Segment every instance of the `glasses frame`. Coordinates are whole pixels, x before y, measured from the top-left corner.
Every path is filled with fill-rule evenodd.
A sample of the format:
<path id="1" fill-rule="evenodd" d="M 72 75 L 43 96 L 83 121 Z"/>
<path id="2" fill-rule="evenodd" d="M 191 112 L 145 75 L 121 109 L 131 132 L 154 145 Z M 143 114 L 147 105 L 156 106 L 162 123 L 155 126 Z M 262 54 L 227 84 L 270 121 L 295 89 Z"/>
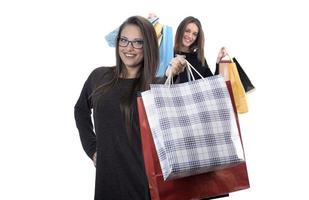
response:
<path id="1" fill-rule="evenodd" d="M 126 38 L 121 37 L 119 38 L 118 39 L 118 45 L 121 47 L 127 47 L 131 42 L 131 46 L 135 49 L 142 49 L 144 46 L 144 41 L 142 40 L 129 40 Z M 120 40 L 124 40 L 126 41 L 126 45 L 122 45 L 120 44 Z M 134 46 L 138 43 L 136 42 L 142 42 L 142 46 L 140 47 L 138 47 Z"/>

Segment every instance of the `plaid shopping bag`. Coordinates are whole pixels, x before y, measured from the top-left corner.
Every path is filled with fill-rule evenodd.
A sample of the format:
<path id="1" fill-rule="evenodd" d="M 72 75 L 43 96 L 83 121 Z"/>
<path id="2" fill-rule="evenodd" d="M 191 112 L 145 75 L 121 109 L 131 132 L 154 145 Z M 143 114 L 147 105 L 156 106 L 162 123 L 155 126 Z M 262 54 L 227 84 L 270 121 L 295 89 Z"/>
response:
<path id="1" fill-rule="evenodd" d="M 137 97 L 137 102 L 139 117 L 139 122 L 141 133 L 142 144 L 145 167 L 148 180 L 149 188 L 152 200 L 177 200 L 182 199 L 184 200 L 205 198 L 221 196 L 233 192 L 249 188 L 250 187 L 246 164 L 245 162 L 235 165 L 235 166 L 206 173 L 168 181 L 164 181 L 158 157 L 156 152 L 154 143 L 148 121 L 146 114 L 144 105 L 141 97 Z M 239 123 L 235 105 L 233 101 L 230 82 L 226 82 L 230 93 L 239 134 L 241 136 Z"/>
<path id="2" fill-rule="evenodd" d="M 228 90 L 223 77 L 218 75 L 184 83 L 172 85 L 152 84 L 149 90 L 142 93 L 142 97 L 153 138 L 163 174 L 164 180 L 169 180 L 203 173 L 235 165 L 244 162 L 244 155 L 239 135 L 231 101 Z"/>

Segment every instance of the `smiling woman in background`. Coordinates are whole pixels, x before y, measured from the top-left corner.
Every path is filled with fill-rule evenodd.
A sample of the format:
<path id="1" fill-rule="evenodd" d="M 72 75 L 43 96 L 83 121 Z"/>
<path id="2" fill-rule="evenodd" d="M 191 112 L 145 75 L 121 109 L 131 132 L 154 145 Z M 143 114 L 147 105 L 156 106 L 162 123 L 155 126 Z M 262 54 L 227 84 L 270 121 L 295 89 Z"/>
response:
<path id="1" fill-rule="evenodd" d="M 210 69 L 204 56 L 204 32 L 202 26 L 200 22 L 196 17 L 188 16 L 182 20 L 177 29 L 175 36 L 174 53 L 176 57 L 171 60 L 171 64 L 178 63 L 178 62 L 185 63 L 184 58 L 204 77 L 214 76 Z M 177 82 L 181 83 L 188 82 L 188 76 L 186 72 L 182 72 L 178 74 Z M 222 47 L 219 52 L 217 59 L 216 66 L 221 59 L 227 55 L 226 48 Z M 225 194 L 217 197 L 207 198 L 208 199 L 215 199 L 229 196 L 229 194 Z M 195 79 L 199 79 L 201 78 L 193 69 L 192 71 Z M 167 76 L 169 72 L 169 68 L 168 67 L 166 74 Z"/>
<path id="2" fill-rule="evenodd" d="M 204 32 L 202 28 L 201 22 L 196 18 L 192 16 L 188 16 L 182 20 L 178 26 L 175 36 L 174 48 L 174 52 L 175 56 L 171 61 L 171 63 L 178 62 L 183 62 L 183 57 L 204 77 L 208 77 L 213 75 L 208 65 L 204 55 L 204 49 L 205 41 Z M 179 73 L 178 81 L 181 83 L 188 81 L 188 77 L 186 72 Z M 227 53 L 225 48 L 221 48 L 219 52 L 216 64 L 218 64 L 221 58 L 225 57 Z M 193 70 L 194 79 L 198 79 L 201 77 Z"/>

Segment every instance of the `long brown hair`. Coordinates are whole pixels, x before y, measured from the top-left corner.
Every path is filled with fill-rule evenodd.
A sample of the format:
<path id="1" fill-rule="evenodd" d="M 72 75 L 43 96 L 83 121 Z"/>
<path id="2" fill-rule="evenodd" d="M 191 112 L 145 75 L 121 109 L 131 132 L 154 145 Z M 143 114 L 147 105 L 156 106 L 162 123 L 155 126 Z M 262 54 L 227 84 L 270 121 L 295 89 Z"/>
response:
<path id="1" fill-rule="evenodd" d="M 149 84 L 155 80 L 155 76 L 159 62 L 159 54 L 158 43 L 156 37 L 156 33 L 152 24 L 148 20 L 143 17 L 139 16 L 132 16 L 125 21 L 120 27 L 117 37 L 117 43 L 118 45 L 118 40 L 124 27 L 128 25 L 135 25 L 139 27 L 142 34 L 143 40 L 143 51 L 144 57 L 142 67 L 140 68 L 139 75 L 140 73 L 138 84 L 138 89 L 142 91 L 149 89 Z M 126 69 L 122 61 L 118 52 L 120 47 L 116 44 L 116 76 L 119 77 L 121 73 L 122 75 L 126 73 Z"/>
<path id="2" fill-rule="evenodd" d="M 123 22 L 119 28 L 117 38 L 115 51 L 116 59 L 116 66 L 111 70 L 112 74 L 110 74 L 110 81 L 100 86 L 94 91 L 93 95 L 97 99 L 102 95 L 103 95 L 115 86 L 119 80 L 120 76 L 126 79 L 126 68 L 119 54 L 119 48 L 118 41 L 121 35 L 122 30 L 128 25 L 135 25 L 139 27 L 143 38 L 143 51 L 144 57 L 142 63 L 142 65 L 139 70 L 138 76 L 130 93 L 129 98 L 122 99 L 120 107 L 125 117 L 125 122 L 129 132 L 130 133 L 132 129 L 132 122 L 133 115 L 136 99 L 136 93 L 139 91 L 144 91 L 149 89 L 149 85 L 155 81 L 155 77 L 159 63 L 159 51 L 156 33 L 152 24 L 148 20 L 143 17 L 139 16 L 132 16 Z"/>
<path id="3" fill-rule="evenodd" d="M 177 54 L 181 53 L 182 41 L 183 36 L 187 25 L 190 23 L 194 23 L 198 28 L 199 29 L 197 37 L 195 41 L 189 48 L 189 49 L 191 52 L 196 51 L 197 53 L 198 60 L 204 65 L 205 64 L 204 51 L 204 43 L 205 41 L 204 34 L 201 23 L 200 22 L 198 19 L 192 16 L 188 16 L 182 20 L 178 27 L 175 35 L 174 50 L 175 54 Z"/>

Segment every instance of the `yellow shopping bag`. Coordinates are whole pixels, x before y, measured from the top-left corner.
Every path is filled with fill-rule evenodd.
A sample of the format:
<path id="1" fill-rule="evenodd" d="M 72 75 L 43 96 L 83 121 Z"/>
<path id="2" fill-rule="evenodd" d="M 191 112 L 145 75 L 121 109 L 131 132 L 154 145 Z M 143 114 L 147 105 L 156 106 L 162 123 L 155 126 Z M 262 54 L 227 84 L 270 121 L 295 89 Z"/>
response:
<path id="1" fill-rule="evenodd" d="M 231 60 L 221 60 L 219 64 L 219 74 L 223 75 L 226 81 L 228 81 L 229 80 L 231 84 L 235 102 L 238 114 L 239 113 L 244 113 L 248 112 L 248 107 L 247 103 L 246 94 L 243 86 L 241 82 L 237 68 L 235 63 Z"/>

